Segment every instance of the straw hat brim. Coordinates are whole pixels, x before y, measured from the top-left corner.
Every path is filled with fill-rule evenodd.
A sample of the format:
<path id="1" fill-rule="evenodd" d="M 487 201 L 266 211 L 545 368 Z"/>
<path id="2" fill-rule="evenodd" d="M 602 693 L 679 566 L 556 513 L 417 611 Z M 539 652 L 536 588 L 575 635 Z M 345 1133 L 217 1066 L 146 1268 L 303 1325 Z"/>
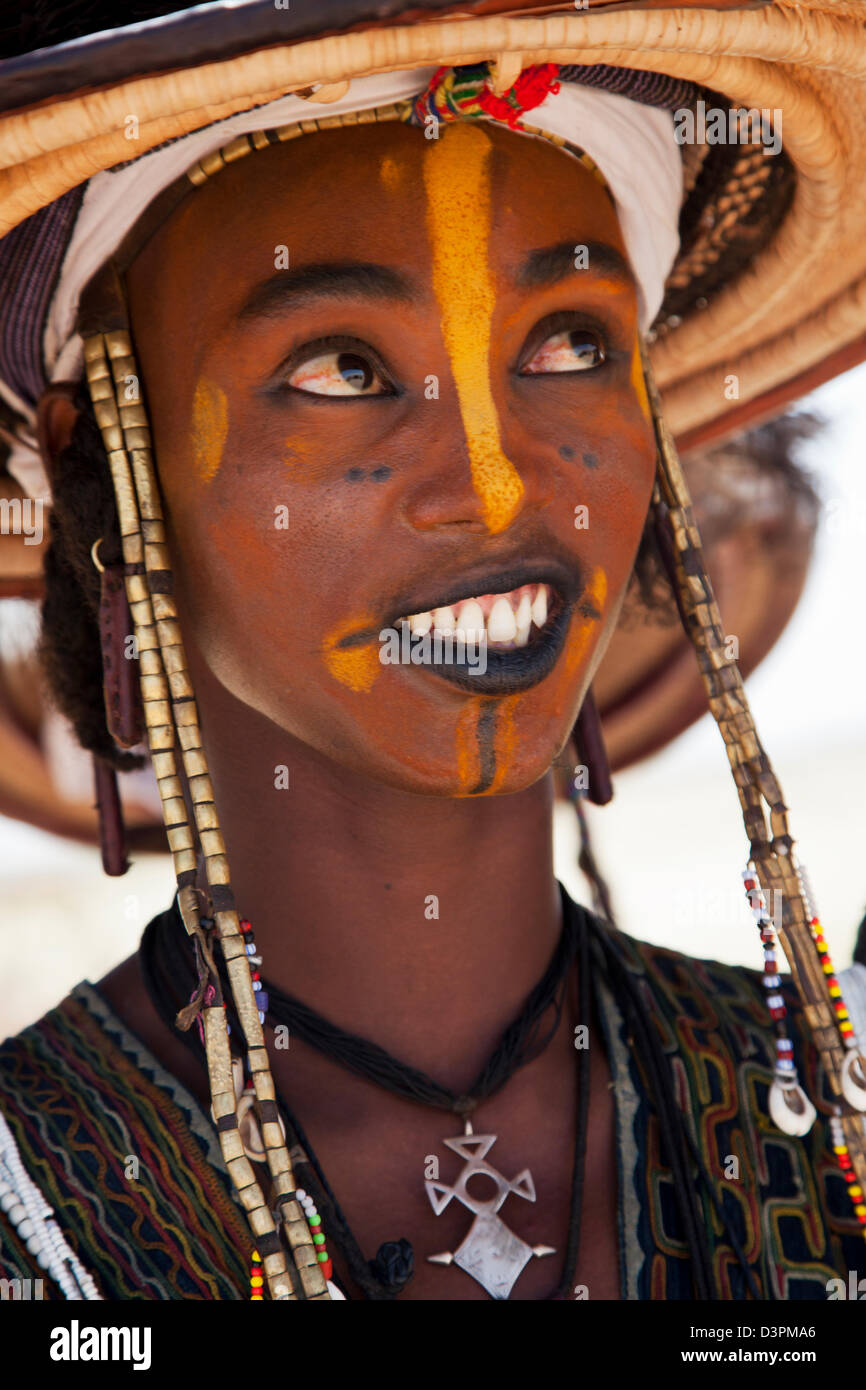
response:
<path id="1" fill-rule="evenodd" d="M 863 348 L 866 319 L 866 32 L 854 0 L 776 0 L 765 8 L 576 11 L 573 5 L 543 15 L 527 14 L 502 0 L 506 12 L 467 17 L 419 17 L 415 7 L 409 24 L 396 15 L 371 27 L 258 48 L 220 61 L 195 62 L 188 55 L 182 68 L 146 74 L 4 113 L 0 119 L 0 234 L 96 173 L 130 157 L 124 122 L 131 111 L 138 119 L 137 153 L 257 104 L 321 84 L 310 96 L 311 115 L 327 115 L 327 101 L 355 77 L 416 66 L 493 60 L 505 86 L 523 66 L 544 61 L 642 68 L 690 80 L 724 95 L 733 105 L 782 112 L 783 146 L 797 173 L 794 195 L 771 240 L 704 308 L 683 316 L 653 343 L 652 356 L 670 427 L 693 443 L 719 433 L 734 410 L 741 425 L 745 408 L 773 394 L 776 409 L 786 384 L 846 351 L 844 366 Z"/>

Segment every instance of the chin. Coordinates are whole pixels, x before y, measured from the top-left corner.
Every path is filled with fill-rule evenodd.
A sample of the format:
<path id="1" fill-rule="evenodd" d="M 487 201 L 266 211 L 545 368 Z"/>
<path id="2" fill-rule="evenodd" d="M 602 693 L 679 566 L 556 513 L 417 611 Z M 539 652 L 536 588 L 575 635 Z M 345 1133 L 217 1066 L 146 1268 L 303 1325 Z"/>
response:
<path id="1" fill-rule="evenodd" d="M 399 750 L 389 749 L 387 760 L 374 760 L 371 747 L 358 748 L 354 757 L 337 754 L 333 747 L 320 747 L 319 751 L 338 763 L 349 766 L 352 772 L 371 781 L 414 795 L 446 799 L 472 799 L 514 794 L 532 787 L 546 776 L 568 740 L 570 729 L 555 740 L 533 740 L 525 737 L 510 743 L 504 738 L 497 747 L 490 746 L 486 753 L 445 758 L 444 737 L 438 750 L 439 756 L 420 757 L 407 749 L 402 759 Z"/>

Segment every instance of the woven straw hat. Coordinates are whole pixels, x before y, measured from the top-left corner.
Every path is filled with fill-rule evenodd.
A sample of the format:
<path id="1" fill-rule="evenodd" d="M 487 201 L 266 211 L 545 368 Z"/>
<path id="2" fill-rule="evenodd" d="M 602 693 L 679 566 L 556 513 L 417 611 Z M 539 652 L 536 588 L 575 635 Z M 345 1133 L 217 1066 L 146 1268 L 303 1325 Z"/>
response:
<path id="1" fill-rule="evenodd" d="M 711 7 L 684 0 L 674 11 L 653 0 L 536 5 L 530 0 L 414 0 L 338 0 L 280 8 L 271 0 L 201 6 L 93 34 L 93 6 L 72 5 L 59 42 L 0 62 L 0 239 L 97 173 L 129 160 L 128 117 L 137 118 L 136 154 L 293 91 L 309 99 L 311 119 L 321 119 L 354 78 L 407 68 L 490 61 L 496 90 L 507 91 L 524 67 L 545 62 L 651 72 L 692 83 L 698 102 L 767 112 L 783 152 L 769 158 L 761 145 L 684 146 L 685 196 L 680 227 L 682 244 L 652 336 L 651 355 L 669 424 L 684 449 L 776 414 L 782 406 L 866 356 L 866 51 L 861 6 L 853 0 L 715 0 Z M 702 688 L 681 634 L 668 631 L 653 638 L 637 670 L 631 641 L 628 662 L 617 662 L 615 638 L 597 683 L 614 765 L 635 760 L 674 736 L 706 708 Z M 786 583 L 776 584 L 753 527 L 719 596 L 731 630 L 754 635 L 742 654 L 745 671 L 761 659 L 788 621 L 804 580 L 809 547 L 792 535 Z M 38 593 L 38 548 L 17 548 L 4 591 Z"/>
<path id="2" fill-rule="evenodd" d="M 458 6 L 423 0 L 412 5 L 352 0 L 278 8 L 268 4 L 212 5 L 12 59 L 0 68 L 0 235 L 93 175 L 130 157 L 125 120 L 133 112 L 138 122 L 136 153 L 291 91 L 310 92 L 311 114 L 326 115 L 328 103 L 355 77 L 416 66 L 493 61 L 503 91 L 526 65 L 547 62 L 643 69 L 689 80 L 741 107 L 781 114 L 783 158 L 767 159 L 760 147 L 717 148 L 736 163 L 722 200 L 701 197 L 702 165 L 686 171 L 698 195 L 683 214 L 700 225 L 687 227 L 651 353 L 669 424 L 682 446 L 773 409 L 866 355 L 866 287 L 866 54 L 861 5 L 855 0 L 777 0 L 745 6 L 722 0 L 707 8 L 685 1 L 675 10 L 647 2 L 537 5 L 520 0 L 463 0 Z M 725 233 L 736 225 L 749 232 L 731 247 Z M 762 217 L 762 201 L 772 205 L 772 217 Z"/>

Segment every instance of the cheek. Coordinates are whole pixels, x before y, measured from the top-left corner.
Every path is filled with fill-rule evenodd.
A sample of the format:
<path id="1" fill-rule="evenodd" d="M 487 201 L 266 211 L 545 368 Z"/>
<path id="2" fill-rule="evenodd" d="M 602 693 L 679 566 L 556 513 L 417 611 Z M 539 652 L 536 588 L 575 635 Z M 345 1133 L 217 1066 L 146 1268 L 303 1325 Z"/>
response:
<path id="1" fill-rule="evenodd" d="M 275 690 L 291 685 L 294 698 L 323 685 L 335 692 L 369 692 L 383 668 L 378 659 L 378 643 L 358 643 L 350 639 L 362 629 L 380 626 L 375 615 L 365 611 L 361 582 L 381 568 L 381 513 L 389 511 L 384 481 L 350 482 L 341 476 L 317 482 L 315 459 L 287 463 L 283 429 L 279 440 L 253 446 L 238 426 L 229 429 L 218 470 L 207 483 L 198 471 L 183 465 L 167 468 L 163 489 L 182 611 L 206 660 L 222 683 L 254 704 L 250 680 Z"/>

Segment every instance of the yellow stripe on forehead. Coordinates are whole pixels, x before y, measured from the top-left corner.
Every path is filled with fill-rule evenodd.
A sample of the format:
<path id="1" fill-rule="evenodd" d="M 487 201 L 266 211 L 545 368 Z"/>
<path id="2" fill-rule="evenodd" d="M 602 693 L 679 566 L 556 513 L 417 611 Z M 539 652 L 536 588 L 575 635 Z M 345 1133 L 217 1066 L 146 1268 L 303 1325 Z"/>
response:
<path id="1" fill-rule="evenodd" d="M 525 488 L 515 467 L 501 449 L 498 417 L 489 380 L 489 353 L 495 294 L 488 259 L 491 200 L 489 164 L 491 148 L 488 134 L 474 124 L 458 123 L 445 130 L 425 151 L 423 172 L 427 201 L 427 223 L 432 252 L 434 291 L 441 310 L 443 335 L 455 381 L 467 443 L 473 486 L 481 501 L 486 525 L 493 534 L 506 528 L 516 513 Z"/>

